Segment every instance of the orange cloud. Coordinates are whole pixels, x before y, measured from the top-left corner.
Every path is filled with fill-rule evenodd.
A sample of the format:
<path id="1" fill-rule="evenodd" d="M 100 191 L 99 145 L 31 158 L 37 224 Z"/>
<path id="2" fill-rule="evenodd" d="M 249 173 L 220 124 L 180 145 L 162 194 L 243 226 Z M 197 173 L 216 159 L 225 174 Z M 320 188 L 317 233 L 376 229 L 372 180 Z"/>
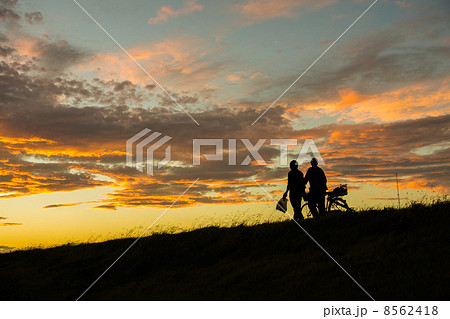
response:
<path id="1" fill-rule="evenodd" d="M 98 209 L 104 209 L 113 210 L 117 210 L 116 206 L 113 204 L 103 204 L 105 205 L 101 205 L 93 207 L 93 208 Z"/>
<path id="2" fill-rule="evenodd" d="M 436 116 L 450 112 L 450 77 L 448 77 L 440 82 L 432 81 L 417 84 L 371 97 L 356 101 L 353 105 L 355 105 L 351 112 L 345 114 L 344 118 L 348 118 L 353 120 L 359 122 L 375 118 L 384 121 L 394 121 L 404 119 L 415 119 L 427 116 Z"/>
<path id="3" fill-rule="evenodd" d="M 100 148 L 95 143 L 87 146 L 84 145 L 80 148 L 69 147 L 65 145 L 60 144 L 55 141 L 38 137 L 22 138 L 14 138 L 0 135 L 0 142 L 4 148 L 9 150 L 11 154 L 19 154 L 33 156 L 44 156 L 49 158 L 53 156 L 64 157 L 76 157 L 99 158 L 103 156 L 125 156 L 126 152 L 123 150 L 119 150 L 122 144 L 117 141 L 113 141 L 110 143 L 103 144 L 103 147 L 110 147 L 110 149 Z"/>
<path id="4" fill-rule="evenodd" d="M 242 80 L 243 78 L 242 76 L 234 74 L 230 74 L 232 75 L 227 76 L 227 79 L 230 81 L 234 82 Z"/>
<path id="5" fill-rule="evenodd" d="M 156 43 L 142 43 L 131 48 L 126 49 L 133 57 L 150 74 L 165 87 L 169 85 L 177 85 L 178 81 L 183 83 L 179 85 L 184 89 L 195 88 L 193 89 L 205 88 L 205 80 L 209 81 L 217 75 L 217 70 L 214 69 L 213 63 L 201 59 L 215 50 L 209 47 L 208 43 L 198 38 L 185 38 L 181 39 L 165 39 L 164 41 Z M 85 72 L 93 72 L 106 81 L 111 80 L 128 80 L 141 85 L 146 85 L 153 82 L 130 58 L 121 51 L 117 50 L 116 52 L 100 53 L 96 55 L 87 62 L 79 64 L 76 71 Z"/>
<path id="6" fill-rule="evenodd" d="M 56 204 L 48 205 L 41 208 L 45 208 L 43 209 L 51 208 L 68 207 L 75 206 L 82 204 L 84 204 L 84 202 L 79 202 L 81 203 L 76 203 L 60 204 Z"/>
<path id="7" fill-rule="evenodd" d="M 52 144 L 57 143 L 54 141 L 42 138 L 37 137 L 23 138 L 14 138 L 2 136 L 0 136 L 0 143 L 10 144 L 14 145 L 17 144 L 25 144 L 38 142 L 42 142 L 46 144 Z"/>
<path id="8" fill-rule="evenodd" d="M 160 8 L 157 12 L 157 17 L 153 18 L 149 18 L 148 21 L 149 24 L 156 24 L 161 23 L 167 21 L 170 16 L 176 16 L 185 15 L 194 12 L 203 10 L 204 6 L 200 4 L 197 4 L 195 0 L 188 0 L 190 1 L 185 1 L 185 6 L 182 8 L 177 10 L 173 10 L 170 6 L 164 6 Z"/>
<path id="9" fill-rule="evenodd" d="M 357 92 L 349 88 L 350 89 L 345 89 L 339 90 L 339 94 L 341 98 L 341 101 L 337 103 L 336 108 L 339 109 L 345 109 L 345 108 L 353 106 L 368 99 L 368 98 L 361 95 Z"/>
<path id="10" fill-rule="evenodd" d="M 348 120 L 356 122 L 361 122 L 375 119 L 383 122 L 387 122 L 410 119 L 416 119 L 428 116 L 438 116 L 450 112 L 450 77 L 437 81 L 426 81 L 398 89 L 381 93 L 377 95 L 363 95 L 351 88 L 342 89 L 338 91 L 339 99 L 332 101 L 326 101 L 313 104 L 299 105 L 288 110 L 289 113 L 296 114 L 301 111 L 303 116 L 317 117 L 326 114 L 333 116 L 339 115 L 341 120 Z"/>
<path id="11" fill-rule="evenodd" d="M 28 37 L 24 37 L 24 38 L 17 39 L 14 44 L 15 49 L 22 55 L 31 57 L 35 57 L 39 55 L 39 51 L 36 48 L 36 41 L 33 39 Z"/>
<path id="12" fill-rule="evenodd" d="M 251 0 L 243 4 L 236 6 L 237 10 L 247 17 L 249 23 L 254 23 L 265 20 L 274 18 L 293 17 L 300 15 L 303 12 L 307 10 L 317 10 L 330 5 L 338 0 L 287 0 L 283 1 L 275 0 Z"/>

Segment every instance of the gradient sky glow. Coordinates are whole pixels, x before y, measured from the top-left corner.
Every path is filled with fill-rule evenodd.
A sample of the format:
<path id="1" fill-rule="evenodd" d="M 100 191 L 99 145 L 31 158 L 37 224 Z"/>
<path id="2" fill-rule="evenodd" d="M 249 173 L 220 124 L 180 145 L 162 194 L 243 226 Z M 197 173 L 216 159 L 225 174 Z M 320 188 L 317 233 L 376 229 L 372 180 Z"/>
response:
<path id="1" fill-rule="evenodd" d="M 395 173 L 398 173 L 402 202 L 448 194 L 450 189 L 450 94 L 449 87 L 450 7 L 446 1 L 378 1 L 255 125 L 251 125 L 258 116 L 374 1 L 356 0 L 319 0 L 161 1 L 77 0 L 198 122 L 197 126 L 72 0 L 56 1 L 0 0 L 0 252 L 31 246 L 48 246 L 70 242 L 98 241 L 119 236 L 135 235 L 146 228 L 195 180 L 200 179 L 150 231 L 178 231 L 212 224 L 227 225 L 282 220 L 287 217 L 274 213 L 274 204 L 251 179 L 256 179 L 277 199 L 284 190 L 287 168 L 278 166 L 279 148 L 265 145 L 260 152 L 269 165 L 230 166 L 225 162 L 202 161 L 200 166 L 192 166 L 192 138 L 249 139 L 254 143 L 261 138 L 314 139 L 324 159 L 330 188 L 346 182 L 349 186 L 348 201 L 354 208 L 396 204 Z M 125 166 L 125 141 L 145 127 L 171 136 L 172 162 L 151 176 Z M 248 155 L 242 143 L 238 143 L 238 164 Z M 299 147 L 289 148 L 289 160 L 297 158 Z M 161 159 L 164 155 L 162 149 L 155 153 Z M 299 167 L 306 172 L 308 163 Z"/>

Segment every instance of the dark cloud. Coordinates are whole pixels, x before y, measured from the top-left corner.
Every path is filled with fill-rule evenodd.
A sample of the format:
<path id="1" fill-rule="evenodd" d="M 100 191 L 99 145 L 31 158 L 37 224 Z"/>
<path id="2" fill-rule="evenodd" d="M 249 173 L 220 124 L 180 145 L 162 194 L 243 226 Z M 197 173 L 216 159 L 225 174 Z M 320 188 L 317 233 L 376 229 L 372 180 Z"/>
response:
<path id="1" fill-rule="evenodd" d="M 0 227 L 7 226 L 17 226 L 22 225 L 22 223 L 18 223 L 6 222 L 0 222 L 0 226 Z M 0 221 L 2 220 L 6 220 L 8 218 L 4 217 L 0 217 Z M 0 246 L 0 250 L 1 252 L 1 247 L 3 246 Z M 4 245 L 3 247 L 5 247 Z"/>
<path id="2" fill-rule="evenodd" d="M 31 72 L 39 72 L 39 67 L 28 59 L 28 63 L 21 63 L 0 61 L 0 97 L 3 105 L 20 105 L 32 103 L 28 107 L 33 107 L 52 108 L 58 101 L 63 100 L 65 105 L 74 105 L 78 107 L 88 104 L 106 105 L 141 104 L 151 96 L 151 93 L 135 84 L 127 83 L 127 89 L 112 93 L 110 90 L 122 84 L 120 82 L 95 80 L 90 83 L 85 80 L 78 80 L 69 76 L 61 77 L 50 77 L 46 76 L 40 77 L 28 75 Z M 19 111 L 17 115 L 26 118 L 26 115 Z"/>
<path id="3" fill-rule="evenodd" d="M 0 56 L 2 57 L 6 57 L 12 54 L 15 50 L 15 49 L 10 47 L 4 46 L 0 46 Z"/>
<path id="4" fill-rule="evenodd" d="M 75 206 L 83 203 L 70 203 L 68 204 L 56 204 L 48 205 L 41 208 L 51 208 L 68 207 Z"/>
<path id="5" fill-rule="evenodd" d="M 105 205 L 101 205 L 93 207 L 94 208 L 104 209 L 115 210 L 117 209 L 115 205 L 113 204 L 103 204 Z"/>
<path id="6" fill-rule="evenodd" d="M 15 50 L 11 45 L 7 36 L 4 34 L 0 32 L 0 57 L 2 57 L 4 58 L 10 55 L 15 52 Z"/>
<path id="7" fill-rule="evenodd" d="M 68 43 L 67 41 L 61 40 L 54 42 L 49 42 L 45 40 L 39 40 L 34 44 L 34 49 L 39 53 L 38 60 L 42 62 L 43 66 L 48 70 L 52 72 L 60 72 L 70 67 L 78 64 L 82 62 L 87 60 L 92 54 L 81 49 L 75 47 Z"/>
<path id="8" fill-rule="evenodd" d="M 11 8 L 16 7 L 18 3 L 18 0 L 0 0 L 0 5 L 3 6 Z"/>
<path id="9" fill-rule="evenodd" d="M 183 95 L 175 92 L 169 92 L 174 99 L 181 105 L 184 105 L 195 104 L 199 102 L 199 100 L 198 96 Z M 157 94 L 160 99 L 159 105 L 162 106 L 176 106 L 176 103 L 166 94 Z"/>
<path id="10" fill-rule="evenodd" d="M 87 60 L 93 54 L 80 48 L 74 46 L 64 40 L 59 40 L 53 41 L 47 36 L 37 38 L 28 34 L 19 21 L 22 15 L 13 9 L 17 5 L 17 1 L 5 1 L 3 6 L 0 9 L 0 21 L 4 21 L 4 25 L 6 29 L 13 30 L 12 34 L 17 38 L 21 38 L 33 43 L 32 50 L 37 55 L 34 60 L 39 62 L 39 66 L 43 67 L 47 72 L 54 73 L 59 73 L 63 72 L 70 67 Z M 29 24 L 41 24 L 45 21 L 41 12 L 37 11 L 23 14 L 25 21 Z M 2 45 L 0 51 L 1 56 L 5 56 L 13 52 Z M 0 40 L 7 40 L 2 33 L 0 35 Z"/>
<path id="11" fill-rule="evenodd" d="M 26 22 L 32 25 L 37 24 L 41 24 L 45 21 L 41 12 L 32 12 L 30 13 L 25 13 L 25 18 Z"/>
<path id="12" fill-rule="evenodd" d="M 127 81 L 118 82 L 115 86 L 114 89 L 114 91 L 123 91 L 124 89 L 128 89 L 128 88 L 133 86 L 132 82 L 127 80 Z"/>
<path id="13" fill-rule="evenodd" d="M 9 22 L 13 21 L 17 21 L 21 18 L 19 14 L 18 14 L 13 10 L 2 7 L 0 7 L 0 21 L 5 20 Z"/>
<path id="14" fill-rule="evenodd" d="M 21 15 L 14 9 L 17 5 L 17 1 L 11 1 L 5 0 L 0 2 L 0 23 L 8 30 L 17 30 L 21 28 L 20 22 L 21 18 Z"/>
<path id="15" fill-rule="evenodd" d="M 23 224 L 21 223 L 1 223 L 0 221 L 0 226 L 18 226 Z"/>

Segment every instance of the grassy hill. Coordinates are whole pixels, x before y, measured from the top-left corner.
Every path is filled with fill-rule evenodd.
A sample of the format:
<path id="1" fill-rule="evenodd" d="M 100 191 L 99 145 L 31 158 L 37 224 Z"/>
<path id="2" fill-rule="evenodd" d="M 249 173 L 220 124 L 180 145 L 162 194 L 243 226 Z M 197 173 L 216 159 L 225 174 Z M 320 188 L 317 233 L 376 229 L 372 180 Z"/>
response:
<path id="1" fill-rule="evenodd" d="M 227 228 L 211 227 L 178 234 L 162 234 L 142 238 L 81 300 L 369 300 L 368 296 L 293 222 L 282 222 L 262 225 Z M 331 214 L 316 220 L 305 220 L 302 225 L 376 300 L 448 300 L 450 296 L 450 240 L 449 231 L 450 201 L 442 201 L 432 204 L 413 204 L 401 210 L 391 208 L 344 214 Z M 74 300 L 132 243 L 134 239 L 120 239 L 97 244 L 69 245 L 49 249 L 21 251 L 0 255 L 0 300 Z"/>

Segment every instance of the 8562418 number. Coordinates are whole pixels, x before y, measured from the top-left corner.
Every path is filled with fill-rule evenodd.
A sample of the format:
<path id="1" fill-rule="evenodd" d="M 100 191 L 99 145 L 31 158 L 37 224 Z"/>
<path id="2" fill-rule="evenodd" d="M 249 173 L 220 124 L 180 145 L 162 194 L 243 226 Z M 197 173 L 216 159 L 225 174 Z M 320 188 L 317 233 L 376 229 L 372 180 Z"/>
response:
<path id="1" fill-rule="evenodd" d="M 428 307 L 430 306 L 385 306 L 384 309 L 384 315 L 389 315 L 393 316 L 400 315 L 404 316 L 405 315 L 409 316 L 420 315 L 418 316 L 424 315 L 428 316 L 429 315 L 438 315 L 438 307 L 436 306 Z"/>

